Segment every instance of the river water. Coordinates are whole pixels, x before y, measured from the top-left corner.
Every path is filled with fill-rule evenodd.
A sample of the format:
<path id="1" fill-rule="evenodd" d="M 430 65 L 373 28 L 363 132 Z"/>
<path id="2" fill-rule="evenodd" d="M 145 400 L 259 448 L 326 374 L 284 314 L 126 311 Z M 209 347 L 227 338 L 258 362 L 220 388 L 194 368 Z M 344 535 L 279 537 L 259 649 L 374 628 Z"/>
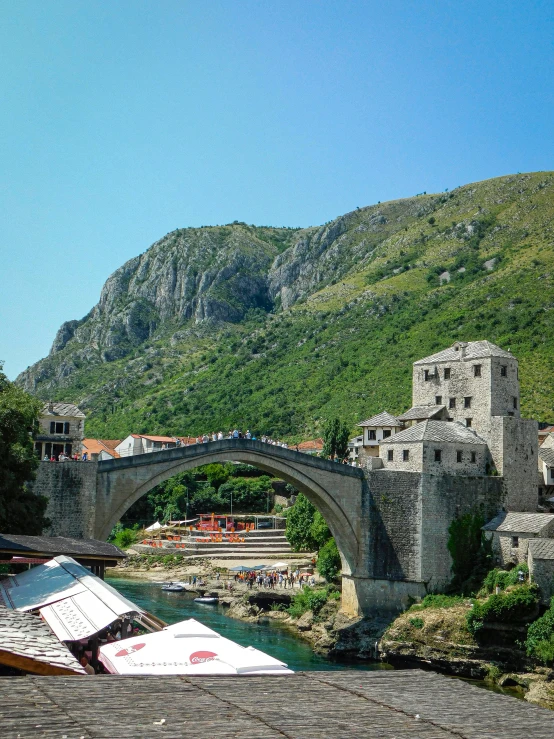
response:
<path id="1" fill-rule="evenodd" d="M 227 617 L 223 607 L 216 605 L 203 605 L 194 602 L 192 594 L 163 592 L 160 584 L 121 578 L 107 578 L 108 582 L 126 597 L 170 624 L 190 618 L 194 618 L 226 637 L 244 646 L 253 646 L 286 663 L 292 670 L 333 670 L 360 669 L 367 670 L 390 669 L 390 666 L 379 663 L 334 661 L 314 653 L 311 646 L 289 632 L 273 620 L 263 624 L 250 623 Z"/>

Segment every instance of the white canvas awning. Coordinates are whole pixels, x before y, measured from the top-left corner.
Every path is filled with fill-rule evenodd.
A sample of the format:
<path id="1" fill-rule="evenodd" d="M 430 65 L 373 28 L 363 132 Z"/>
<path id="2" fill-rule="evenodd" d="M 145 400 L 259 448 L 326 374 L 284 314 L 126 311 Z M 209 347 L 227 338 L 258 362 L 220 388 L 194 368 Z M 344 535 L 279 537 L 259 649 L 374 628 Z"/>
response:
<path id="1" fill-rule="evenodd" d="M 193 619 L 189 619 L 170 626 L 156 633 L 136 637 L 103 645 L 99 651 L 99 659 L 110 673 L 125 675 L 167 675 L 171 674 L 208 675 L 222 674 L 231 675 L 276 674 L 293 674 L 286 664 L 252 647 L 243 647 L 219 634 Z"/>
<path id="2" fill-rule="evenodd" d="M 0 584 L 1 592 L 11 609 L 21 611 L 38 610 L 60 640 L 76 640 L 92 636 L 124 615 L 132 615 L 144 622 L 148 629 L 158 629 L 162 627 L 142 609 L 118 593 L 114 588 L 90 573 L 90 571 L 69 557 L 61 556 L 49 562 L 14 577 L 3 580 Z"/>
<path id="3" fill-rule="evenodd" d="M 164 527 L 158 522 L 160 521 L 157 521 L 145 529 L 145 531 L 156 531 L 161 529 Z"/>
<path id="4" fill-rule="evenodd" d="M 121 614 L 116 613 L 108 607 L 91 591 L 86 591 L 74 596 L 57 602 L 40 609 L 40 614 L 49 625 L 60 641 L 73 641 L 83 639 L 92 636 L 115 621 Z"/>
<path id="5" fill-rule="evenodd" d="M 72 573 L 60 565 L 56 560 L 62 558 L 57 558 L 12 577 L 6 578 L 0 582 L 0 601 L 13 610 L 26 611 L 37 609 L 43 606 L 83 592 L 87 589 Z M 71 560 L 85 574 L 90 575 L 89 571 L 79 565 L 75 561 Z"/>

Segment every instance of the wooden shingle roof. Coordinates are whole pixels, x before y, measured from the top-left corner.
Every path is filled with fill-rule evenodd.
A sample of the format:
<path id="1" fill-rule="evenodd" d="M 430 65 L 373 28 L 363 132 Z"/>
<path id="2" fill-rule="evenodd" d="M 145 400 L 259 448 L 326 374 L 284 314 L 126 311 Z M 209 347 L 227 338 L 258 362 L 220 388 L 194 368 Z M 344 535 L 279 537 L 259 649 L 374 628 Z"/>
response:
<path id="1" fill-rule="evenodd" d="M 30 536 L 22 535 L 0 534 L 0 553 L 8 553 L 23 556 L 32 553 L 36 555 L 46 554 L 52 557 L 60 555 L 98 559 L 122 559 L 126 557 L 125 553 L 113 544 L 93 539 L 78 539 L 67 537 Z"/>
<path id="2" fill-rule="evenodd" d="M 86 674 L 85 671 L 69 650 L 53 633 L 47 624 L 38 616 L 12 610 L 0 605 L 0 664 L 16 668 L 30 673 L 43 675 Z"/>

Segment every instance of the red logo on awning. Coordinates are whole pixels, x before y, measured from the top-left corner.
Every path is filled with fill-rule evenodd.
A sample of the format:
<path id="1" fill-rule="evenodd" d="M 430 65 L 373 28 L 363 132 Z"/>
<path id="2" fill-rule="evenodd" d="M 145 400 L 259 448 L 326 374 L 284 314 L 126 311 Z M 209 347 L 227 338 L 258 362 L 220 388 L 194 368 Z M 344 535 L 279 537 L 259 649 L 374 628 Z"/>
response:
<path id="1" fill-rule="evenodd" d="M 191 664 L 199 664 L 211 661 L 217 657 L 217 654 L 209 651 L 198 651 L 190 654 L 190 660 Z"/>
<path id="2" fill-rule="evenodd" d="M 146 646 L 146 643 L 140 643 L 121 650 L 116 653 L 114 657 L 122 657 L 130 655 Z"/>

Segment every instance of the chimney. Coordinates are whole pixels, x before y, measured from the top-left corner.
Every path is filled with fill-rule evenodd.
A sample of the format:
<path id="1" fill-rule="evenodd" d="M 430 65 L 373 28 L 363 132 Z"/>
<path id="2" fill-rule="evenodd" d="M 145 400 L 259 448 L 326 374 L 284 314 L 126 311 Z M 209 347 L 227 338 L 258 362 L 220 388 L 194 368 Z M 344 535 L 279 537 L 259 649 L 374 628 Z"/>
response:
<path id="1" fill-rule="evenodd" d="M 54 410 L 54 405 L 52 401 L 50 400 L 48 403 L 48 410 L 49 412 L 53 412 Z"/>

